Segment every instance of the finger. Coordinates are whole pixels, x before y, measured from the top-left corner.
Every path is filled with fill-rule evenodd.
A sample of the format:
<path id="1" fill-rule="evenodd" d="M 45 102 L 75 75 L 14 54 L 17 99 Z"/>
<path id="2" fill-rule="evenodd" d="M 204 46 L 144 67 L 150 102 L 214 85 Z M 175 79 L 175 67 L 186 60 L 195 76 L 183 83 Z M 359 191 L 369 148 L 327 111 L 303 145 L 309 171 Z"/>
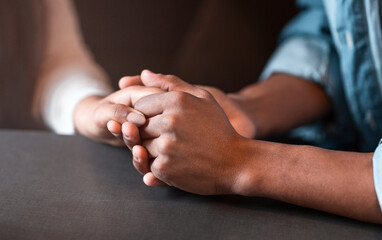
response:
<path id="1" fill-rule="evenodd" d="M 126 120 L 131 123 L 132 123 L 138 127 L 139 127 L 145 124 L 146 123 L 146 119 L 143 114 L 135 110 L 133 111 L 132 111 L 127 115 Z"/>
<path id="2" fill-rule="evenodd" d="M 106 127 L 107 123 L 111 120 L 113 120 L 121 124 L 125 122 L 129 118 L 133 122 L 139 126 L 143 125 L 146 121 L 146 119 L 143 114 L 132 108 L 122 104 L 116 104 L 109 102 L 105 102 L 99 106 L 96 110 L 94 116 L 95 119 L 98 125 L 104 128 Z"/>
<path id="3" fill-rule="evenodd" d="M 171 126 L 171 120 L 167 120 L 167 118 L 162 115 L 157 115 L 155 116 L 147 119 L 145 125 L 139 128 L 140 135 L 142 139 L 149 139 L 156 138 L 160 137 L 161 133 L 164 131 L 168 130 Z"/>
<path id="4" fill-rule="evenodd" d="M 175 76 L 171 75 L 168 75 L 156 74 L 148 70 L 143 70 L 141 74 L 141 79 L 143 84 L 148 87 L 156 87 L 166 91 L 182 91 L 198 97 L 205 98 L 209 96 L 208 92 L 199 88 L 195 87 L 188 83 Z"/>
<path id="5" fill-rule="evenodd" d="M 163 93 L 164 91 L 158 88 L 153 88 L 142 86 L 131 86 L 115 92 L 108 97 L 109 101 L 118 104 L 123 104 L 127 106 L 134 106 L 137 101 L 142 98 L 146 96 L 158 93 Z"/>
<path id="6" fill-rule="evenodd" d="M 123 142 L 122 133 L 122 125 L 119 123 L 113 120 L 111 120 L 107 122 L 107 128 L 112 135 Z"/>
<path id="7" fill-rule="evenodd" d="M 133 164 L 137 171 L 144 175 L 145 174 L 149 172 L 150 172 L 150 164 L 148 155 L 147 151 L 143 146 L 139 145 L 135 145 L 132 149 L 133 159 Z"/>
<path id="8" fill-rule="evenodd" d="M 140 145 L 137 145 L 132 148 L 133 158 L 133 164 L 137 171 L 146 176 L 143 177 L 145 184 L 149 186 L 163 186 L 168 185 L 158 179 L 151 173 L 150 172 L 150 164 L 147 151 L 144 147 Z"/>
<path id="9" fill-rule="evenodd" d="M 131 149 L 136 145 L 137 145 L 141 143 L 141 139 L 140 137 L 138 128 L 132 123 L 128 122 L 124 122 L 122 125 L 122 138 L 124 142 L 129 149 Z"/>
<path id="10" fill-rule="evenodd" d="M 142 81 L 141 80 L 140 75 L 135 75 L 137 76 L 128 76 L 122 77 L 119 81 L 118 86 L 119 84 L 120 89 L 123 89 L 130 86 L 139 85 L 143 85 Z"/>
<path id="11" fill-rule="evenodd" d="M 166 108 L 169 107 L 170 103 L 168 102 L 168 98 L 167 93 L 164 93 L 160 94 L 155 94 L 147 96 L 137 101 L 138 102 L 134 105 L 134 109 L 140 112 L 145 115 L 146 118 L 152 117 L 163 113 Z"/>
<path id="12" fill-rule="evenodd" d="M 151 172 L 149 172 L 145 174 L 143 178 L 143 182 L 148 186 L 167 186 L 167 184 L 155 177 L 153 173 Z"/>
<path id="13" fill-rule="evenodd" d="M 155 158 L 157 158 L 159 155 L 159 149 L 158 145 L 160 142 L 159 138 L 155 138 L 153 139 L 149 139 L 142 142 L 142 146 L 147 150 L 148 156 L 150 159 Z"/>
<path id="14" fill-rule="evenodd" d="M 201 99 L 196 97 L 193 95 L 184 92 L 178 91 L 171 91 L 173 92 L 168 92 L 150 95 L 145 97 L 138 100 L 134 106 L 134 110 L 135 109 L 143 114 L 148 118 L 164 113 L 168 111 L 169 112 L 181 110 L 183 111 L 190 107 L 196 104 L 200 104 Z"/>

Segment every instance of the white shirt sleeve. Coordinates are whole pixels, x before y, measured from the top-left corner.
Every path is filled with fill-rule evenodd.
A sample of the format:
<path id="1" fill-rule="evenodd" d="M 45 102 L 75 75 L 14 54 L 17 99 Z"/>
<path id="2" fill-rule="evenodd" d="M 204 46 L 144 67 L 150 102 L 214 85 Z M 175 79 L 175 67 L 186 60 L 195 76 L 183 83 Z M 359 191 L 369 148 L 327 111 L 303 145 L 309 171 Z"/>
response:
<path id="1" fill-rule="evenodd" d="M 82 69 L 71 69 L 70 71 L 66 71 L 61 75 L 54 78 L 58 80 L 52 89 L 47 89 L 47 94 L 46 98 L 43 102 L 42 109 L 43 118 L 48 127 L 49 127 L 58 134 L 70 135 L 75 133 L 74 120 L 74 111 L 77 104 L 83 99 L 89 96 L 96 95 L 103 96 L 107 95 L 108 91 L 98 84 L 98 82 Z"/>
<path id="2" fill-rule="evenodd" d="M 113 91 L 105 74 L 102 70 L 94 61 L 83 41 L 74 8 L 70 0 L 45 0 L 46 10 L 47 14 L 46 19 L 46 33 L 44 59 L 40 76 L 39 77 L 34 105 L 34 110 L 54 132 L 61 134 L 75 134 L 73 118 L 74 109 L 81 100 L 92 95 L 106 96 Z"/>

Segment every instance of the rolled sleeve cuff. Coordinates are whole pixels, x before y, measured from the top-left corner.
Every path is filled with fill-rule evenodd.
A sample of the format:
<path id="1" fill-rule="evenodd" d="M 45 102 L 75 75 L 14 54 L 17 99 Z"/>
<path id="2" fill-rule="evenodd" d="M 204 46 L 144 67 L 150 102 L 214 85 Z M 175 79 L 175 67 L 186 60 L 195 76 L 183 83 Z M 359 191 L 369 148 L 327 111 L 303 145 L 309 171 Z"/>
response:
<path id="1" fill-rule="evenodd" d="M 382 212 L 382 138 L 379 144 L 379 145 L 374 153 L 373 160 L 373 169 L 374 183 L 375 189 L 379 203 Z"/>
<path id="2" fill-rule="evenodd" d="M 90 76 L 86 72 L 78 71 L 72 71 L 58 77 L 55 82 L 58 82 L 45 98 L 42 110 L 42 115 L 45 122 L 56 134 L 71 135 L 75 133 L 74 118 L 74 110 L 78 103 L 85 98 L 92 95 L 105 96 L 111 92 L 111 89 L 107 87 L 99 81 Z"/>
<path id="3" fill-rule="evenodd" d="M 265 68 L 259 80 L 264 80 L 275 73 L 283 73 L 292 75 L 316 82 L 322 85 L 328 70 L 330 51 L 330 47 L 327 41 L 323 39 L 304 36 L 298 36 L 300 37 L 295 37 L 285 40 L 275 52 Z"/>

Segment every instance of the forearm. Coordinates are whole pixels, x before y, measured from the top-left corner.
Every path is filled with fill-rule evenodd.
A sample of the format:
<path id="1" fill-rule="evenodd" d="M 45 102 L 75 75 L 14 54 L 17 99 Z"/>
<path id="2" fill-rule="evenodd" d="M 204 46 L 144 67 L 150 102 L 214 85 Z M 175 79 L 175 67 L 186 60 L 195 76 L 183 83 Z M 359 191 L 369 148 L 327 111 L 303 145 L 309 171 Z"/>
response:
<path id="1" fill-rule="evenodd" d="M 307 146 L 299 146 L 257 141 L 252 141 L 247 145 L 251 152 L 245 167 L 240 176 L 239 187 L 234 189 L 243 195 L 260 196 L 276 199 L 298 205 L 328 212 L 365 221 L 382 223 L 382 217 L 375 191 L 373 178 L 372 153 L 361 153 L 334 151 Z"/>
<path id="2" fill-rule="evenodd" d="M 321 87 L 314 83 L 286 74 L 274 74 L 267 80 L 263 82 L 249 86 L 237 93 L 229 95 L 243 110 L 253 122 L 256 127 L 256 138 L 262 138 L 277 134 L 283 133 L 296 127 L 316 120 L 325 117 L 330 111 L 330 100 Z"/>
<path id="3" fill-rule="evenodd" d="M 71 1 L 64 0 L 50 1 L 46 0 L 46 9 L 47 15 L 45 39 L 46 43 L 44 49 L 44 58 L 40 69 L 40 73 L 34 96 L 33 110 L 36 117 L 40 118 L 53 130 L 58 133 L 65 134 L 74 134 L 73 119 L 73 111 L 77 104 L 84 98 L 94 95 L 99 95 L 104 96 L 110 93 L 112 89 L 107 77 L 103 71 L 95 62 L 83 41 L 74 7 Z"/>

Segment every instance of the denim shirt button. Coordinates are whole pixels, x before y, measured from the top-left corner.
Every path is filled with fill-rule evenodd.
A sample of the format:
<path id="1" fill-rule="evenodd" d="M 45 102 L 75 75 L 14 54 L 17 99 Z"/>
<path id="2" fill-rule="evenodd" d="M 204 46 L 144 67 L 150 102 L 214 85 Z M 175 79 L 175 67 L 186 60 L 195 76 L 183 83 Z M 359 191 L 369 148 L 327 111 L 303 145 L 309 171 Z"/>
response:
<path id="1" fill-rule="evenodd" d="M 354 43 L 352 35 L 350 31 L 346 31 L 345 34 L 345 38 L 347 46 L 349 50 L 353 50 L 354 48 Z"/>
<path id="2" fill-rule="evenodd" d="M 369 126 L 372 130 L 376 130 L 376 126 L 377 128 L 374 116 L 371 110 L 369 109 L 365 111 L 365 119 Z"/>

